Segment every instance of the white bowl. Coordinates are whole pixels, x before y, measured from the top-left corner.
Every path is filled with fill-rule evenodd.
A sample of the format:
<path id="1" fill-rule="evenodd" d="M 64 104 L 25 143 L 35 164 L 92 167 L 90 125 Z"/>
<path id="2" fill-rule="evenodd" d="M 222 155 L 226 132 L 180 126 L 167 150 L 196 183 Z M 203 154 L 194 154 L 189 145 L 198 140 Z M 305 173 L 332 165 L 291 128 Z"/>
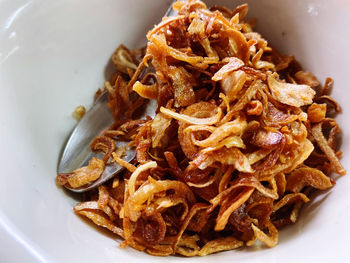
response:
<path id="1" fill-rule="evenodd" d="M 97 229 L 75 215 L 72 210 L 75 200 L 56 187 L 55 180 L 58 157 L 65 139 L 75 123 L 70 114 L 75 107 L 81 104 L 90 107 L 95 89 L 102 87 L 108 67 L 108 61 L 115 48 L 121 43 L 131 47 L 138 47 L 145 43 L 145 34 L 164 14 L 169 1 L 149 0 L 103 0 L 46 1 L 42 0 L 2 0 L 0 4 L 0 126 L 1 150 L 0 219 L 0 262 L 120 262 L 127 260 L 132 263 L 141 258 L 144 262 L 179 262 L 185 259 L 179 257 L 157 258 L 129 249 L 119 249 L 120 240 Z M 284 53 L 294 54 L 306 69 L 314 72 L 321 82 L 329 75 L 336 81 L 333 95 L 342 106 L 344 112 L 337 118 L 344 132 L 342 149 L 345 153 L 342 162 L 349 170 L 350 153 L 349 148 L 349 117 L 350 112 L 349 93 L 349 47 L 350 3 L 346 0 L 306 0 L 302 1 L 288 0 L 251 0 L 249 16 L 258 18 L 258 30 Z M 281 231 L 279 245 L 272 249 L 254 248 L 225 252 L 202 258 L 191 258 L 191 262 L 213 262 L 217 260 L 228 260 L 235 262 L 350 262 L 347 242 L 350 235 L 350 175 L 338 179 L 335 187 L 317 198 L 304 209 L 298 223 Z M 232 7 L 244 1 L 220 0 L 214 2 Z"/>

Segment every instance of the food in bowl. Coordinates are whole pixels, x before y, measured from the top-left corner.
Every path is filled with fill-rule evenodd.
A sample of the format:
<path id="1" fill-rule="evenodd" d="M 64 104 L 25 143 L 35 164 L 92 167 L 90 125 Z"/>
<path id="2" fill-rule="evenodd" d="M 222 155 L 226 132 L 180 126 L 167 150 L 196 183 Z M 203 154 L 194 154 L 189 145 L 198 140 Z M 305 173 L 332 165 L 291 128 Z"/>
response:
<path id="1" fill-rule="evenodd" d="M 254 244 L 258 240 L 270 247 L 277 245 L 279 228 L 296 222 L 301 206 L 310 200 L 310 194 L 316 190 L 330 189 L 335 183 L 331 176 L 333 172 L 344 176 L 346 172 L 339 160 L 341 153 L 338 149 L 338 137 L 341 131 L 333 117 L 340 110 L 339 105 L 328 95 L 334 82 L 328 77 L 322 88 L 313 73 L 303 71 L 293 56 L 283 56 L 258 33 L 253 31 L 255 20 L 245 20 L 248 9 L 246 4 L 238 6 L 235 10 L 215 6 L 210 9 L 201 1 L 191 0 L 186 2 L 176 2 L 173 7 L 179 15 L 166 18 L 147 33 L 147 48 L 132 50 L 120 45 L 112 57 L 116 71 L 105 85 L 105 89 L 109 94 L 109 106 L 115 119 L 114 124 L 91 143 L 91 149 L 104 152 L 104 158 L 92 158 L 88 165 L 66 174 L 58 174 L 57 179 L 58 184 L 77 188 L 97 180 L 108 163 L 115 162 L 126 168 L 112 180 L 84 195 L 85 200 L 74 207 L 75 212 L 90 219 L 96 224 L 108 229 L 123 238 L 122 247 L 129 246 L 153 255 L 165 255 L 201 256 Z M 133 118 L 148 100 L 156 100 L 158 104 L 154 118 L 137 119 Z M 136 148 L 136 158 L 129 163 L 122 160 L 125 149 L 115 147 L 115 140 L 129 141 L 129 145 Z"/>

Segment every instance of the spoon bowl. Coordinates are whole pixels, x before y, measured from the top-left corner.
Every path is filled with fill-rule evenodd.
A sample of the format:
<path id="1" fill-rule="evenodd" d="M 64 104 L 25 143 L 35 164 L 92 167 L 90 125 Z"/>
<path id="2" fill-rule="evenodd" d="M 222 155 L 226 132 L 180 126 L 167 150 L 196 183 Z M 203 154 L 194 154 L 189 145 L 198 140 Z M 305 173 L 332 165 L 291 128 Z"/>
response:
<path id="1" fill-rule="evenodd" d="M 95 102 L 91 109 L 87 112 L 76 126 L 67 141 L 59 161 L 58 168 L 58 173 L 69 173 L 83 166 L 88 165 L 89 160 L 93 157 L 102 158 L 101 154 L 93 152 L 90 147 L 90 143 L 97 135 L 102 133 L 112 125 L 114 121 L 112 114 L 108 107 L 108 92 L 104 92 Z M 107 164 L 102 174 L 97 180 L 93 182 L 78 188 L 72 188 L 65 185 L 66 188 L 71 191 L 81 193 L 95 188 L 114 177 L 119 172 L 125 168 L 114 162 Z M 135 149 L 127 146 L 128 142 L 118 141 L 116 143 L 116 148 L 126 147 L 126 154 L 120 158 L 129 163 L 135 157 L 136 153 Z M 157 102 L 154 100 L 150 100 L 147 104 L 143 112 L 137 117 L 142 118 L 147 116 L 154 117 L 157 106 Z M 177 0 L 173 0 L 163 17 L 173 16 L 177 14 L 172 8 L 173 3 Z"/>

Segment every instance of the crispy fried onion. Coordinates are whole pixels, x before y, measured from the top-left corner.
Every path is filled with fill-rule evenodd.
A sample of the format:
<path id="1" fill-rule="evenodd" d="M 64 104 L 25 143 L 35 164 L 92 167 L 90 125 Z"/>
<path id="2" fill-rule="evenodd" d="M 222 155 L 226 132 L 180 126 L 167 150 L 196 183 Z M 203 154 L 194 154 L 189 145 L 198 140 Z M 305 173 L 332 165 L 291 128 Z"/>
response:
<path id="1" fill-rule="evenodd" d="M 325 103 L 321 104 L 314 103 L 308 108 L 307 115 L 308 113 L 308 118 L 310 121 L 311 122 L 319 122 L 325 119 L 326 116 L 327 106 Z"/>
<path id="2" fill-rule="evenodd" d="M 191 134 L 189 133 L 185 133 L 184 130 L 189 124 L 183 121 L 180 121 L 179 124 L 178 136 L 179 140 L 182 150 L 186 156 L 186 157 L 190 159 L 194 159 L 198 154 L 199 148 L 192 143 Z M 204 118 L 208 117 L 212 115 L 216 108 L 216 106 L 210 103 L 206 102 L 200 102 L 202 103 L 197 103 L 187 107 L 182 113 L 187 115 L 187 116 Z"/>
<path id="3" fill-rule="evenodd" d="M 173 246 L 174 247 L 176 247 L 178 244 L 182 236 L 182 235 L 190 223 L 192 218 L 194 218 L 194 216 L 202 210 L 207 209 L 208 207 L 208 205 L 200 203 L 198 203 L 193 206 L 192 207 L 191 209 L 184 220 L 180 229 L 174 241 Z"/>
<path id="4" fill-rule="evenodd" d="M 112 212 L 108 206 L 109 209 L 100 209 L 97 202 L 90 201 L 92 202 L 84 202 L 79 204 L 74 207 L 74 211 L 78 214 L 82 215 L 88 218 L 93 221 L 96 225 L 107 228 L 108 229 L 114 233 L 122 237 L 124 237 L 122 229 L 118 227 L 108 218 L 108 214 L 111 214 Z"/>
<path id="5" fill-rule="evenodd" d="M 314 147 L 312 143 L 307 139 L 306 138 L 299 146 L 294 149 L 293 150 L 292 154 L 283 161 L 283 163 L 279 160 L 276 165 L 270 168 L 265 170 L 259 174 L 259 179 L 261 180 L 265 180 L 274 176 L 270 176 L 281 172 L 288 173 L 292 171 L 299 165 L 303 163 L 309 156 L 314 149 Z"/>
<path id="6" fill-rule="evenodd" d="M 136 181 L 138 177 L 141 173 L 150 169 L 153 168 L 157 167 L 157 163 L 155 161 L 151 161 L 151 162 L 146 163 L 136 168 L 136 169 L 131 175 L 128 182 L 128 189 L 129 193 L 131 196 L 135 194 Z"/>
<path id="7" fill-rule="evenodd" d="M 233 237 L 225 237 L 221 238 L 218 238 L 214 240 L 212 240 L 206 243 L 201 249 L 198 254 L 200 256 L 205 256 L 209 254 L 216 253 L 222 251 L 235 249 L 243 246 L 244 244 L 243 242 L 238 240 Z"/>
<path id="8" fill-rule="evenodd" d="M 276 132 L 261 130 L 260 130 L 255 133 L 251 141 L 251 143 L 261 148 L 268 149 L 272 149 L 274 148 L 281 143 L 284 139 L 284 135 L 280 132 Z"/>
<path id="9" fill-rule="evenodd" d="M 73 188 L 77 188 L 87 184 L 96 180 L 99 178 L 104 170 L 105 166 L 103 161 L 97 158 L 93 157 L 89 162 L 89 164 L 74 171 L 68 176 L 67 181 L 68 185 Z"/>
<path id="10" fill-rule="evenodd" d="M 90 146 L 93 151 L 97 151 L 100 150 L 104 152 L 105 154 L 103 158 L 103 160 L 106 164 L 114 151 L 116 147 L 115 146 L 115 141 L 112 139 L 108 137 L 104 136 L 99 136 L 101 137 L 97 137 L 91 142 Z"/>
<path id="11" fill-rule="evenodd" d="M 327 177 L 323 172 L 317 169 L 308 167 L 303 167 L 301 168 L 295 169 L 288 177 L 286 186 L 286 190 L 289 191 L 296 193 L 300 192 L 305 186 L 311 186 L 316 189 L 325 190 L 333 186 L 334 182 L 331 178 Z"/>
<path id="12" fill-rule="evenodd" d="M 217 61 L 218 60 L 210 58 L 206 57 L 206 58 L 199 56 L 188 55 L 184 52 L 179 51 L 179 50 L 167 45 L 166 40 L 164 35 L 152 34 L 149 38 L 150 43 L 154 44 L 165 52 L 167 56 L 170 56 L 177 60 L 183 61 L 200 68 L 206 68 L 209 63 L 216 63 Z"/>
<path id="13" fill-rule="evenodd" d="M 220 231 L 224 229 L 232 212 L 238 208 L 245 202 L 246 202 L 254 190 L 254 188 L 248 187 L 247 188 L 243 188 L 239 193 L 234 192 L 233 196 L 229 195 L 227 199 L 223 200 L 220 209 L 216 222 L 215 228 L 215 231 Z"/>
<path id="14" fill-rule="evenodd" d="M 218 194 L 215 198 L 211 199 L 210 202 L 212 205 L 211 210 L 215 208 L 217 206 L 233 191 L 238 188 L 245 187 L 250 188 L 254 188 L 258 191 L 263 195 L 270 198 L 275 199 L 279 198 L 278 197 L 276 190 L 272 189 L 270 189 L 264 186 L 253 176 L 242 175 L 242 177 L 232 182 L 232 186 Z"/>
<path id="15" fill-rule="evenodd" d="M 151 125 L 152 141 L 152 148 L 156 148 L 162 146 L 162 137 L 163 139 L 166 135 L 166 133 L 165 133 L 168 127 L 170 126 L 171 122 L 171 118 L 170 118 L 163 113 L 158 113 L 153 120 Z"/>
<path id="16" fill-rule="evenodd" d="M 254 232 L 255 238 L 266 244 L 269 247 L 273 247 L 277 245 L 278 241 L 278 231 L 271 221 L 268 221 L 266 225 L 267 228 L 269 232 L 269 235 L 268 235 L 263 231 L 253 224 L 251 226 Z"/>
<path id="17" fill-rule="evenodd" d="M 190 126 L 185 129 L 184 132 L 191 132 L 191 138 L 193 143 L 198 146 L 203 147 L 208 147 L 214 145 L 215 145 L 225 138 L 231 135 L 235 135 L 240 137 L 243 133 L 246 127 L 247 127 L 247 123 L 244 118 L 237 118 L 236 120 L 229 122 L 226 123 L 216 128 L 211 126 L 207 126 L 201 125 L 203 126 L 196 125 Z M 198 132 L 202 130 L 207 131 L 213 130 L 209 137 L 203 140 L 196 140 L 194 132 Z M 240 143 L 243 144 L 243 142 Z"/>
<path id="18" fill-rule="evenodd" d="M 246 74 L 245 72 L 241 70 L 237 70 L 226 74 L 222 77 L 221 82 L 221 87 L 224 93 L 226 94 L 228 103 L 232 102 L 235 98 L 236 99 L 238 94 L 242 89 L 246 81 Z"/>
<path id="19" fill-rule="evenodd" d="M 316 78 L 311 72 L 299 71 L 297 72 L 296 72 L 294 76 L 296 80 L 299 84 L 304 84 L 309 86 L 312 88 L 314 88 L 320 85 L 320 84 Z"/>
<path id="20" fill-rule="evenodd" d="M 140 81 L 136 81 L 132 88 L 132 89 L 142 97 L 148 99 L 157 99 L 158 93 L 158 85 L 159 84 L 155 83 L 151 85 L 142 84 Z"/>
<path id="21" fill-rule="evenodd" d="M 195 94 L 193 90 L 193 86 L 194 82 L 192 75 L 187 72 L 183 67 L 170 67 L 169 70 L 169 77 L 170 77 L 172 81 L 172 85 L 174 89 L 175 107 L 177 107 L 182 106 L 182 107 L 190 105 L 194 103 L 195 101 Z"/>
<path id="22" fill-rule="evenodd" d="M 246 91 L 244 94 L 225 116 L 222 118 L 221 123 L 224 123 L 231 120 L 237 112 L 241 111 L 251 100 L 259 89 L 264 89 L 264 85 L 265 86 L 260 80 L 256 80 Z"/>
<path id="23" fill-rule="evenodd" d="M 241 172 L 249 173 L 253 173 L 254 171 L 251 166 L 246 156 L 237 148 L 228 148 L 224 147 L 220 149 L 215 151 L 213 151 L 205 152 L 199 154 L 190 164 L 195 166 L 202 170 L 206 169 L 208 167 L 216 162 L 219 162 L 226 165 L 234 165 L 237 170 Z"/>
<path id="24" fill-rule="evenodd" d="M 215 231 L 219 231 L 224 229 L 227 223 L 229 218 L 233 211 L 241 206 L 251 195 L 255 189 L 265 196 L 269 197 L 273 199 L 278 199 L 277 189 L 270 189 L 265 187 L 253 176 L 243 176 L 243 177 L 233 182 L 232 186 L 218 194 L 215 198 L 211 199 L 210 202 L 213 205 L 210 207 L 210 211 L 216 207 L 220 205 L 220 211 L 216 221 Z"/>
<path id="25" fill-rule="evenodd" d="M 128 69 L 135 70 L 137 69 L 137 65 L 135 60 L 129 49 L 124 46 L 125 45 L 120 45 L 117 49 L 112 56 L 112 61 L 115 66 L 117 69 L 118 70 L 126 74 L 128 74 Z"/>
<path id="26" fill-rule="evenodd" d="M 282 103 L 292 106 L 299 107 L 306 105 L 311 104 L 314 96 L 316 92 L 307 85 L 300 85 L 287 83 L 279 81 L 273 76 L 269 74 L 268 79 L 268 83 L 271 93 L 274 98 Z"/>
<path id="27" fill-rule="evenodd" d="M 343 154 L 339 149 L 341 131 L 333 117 L 341 108 L 330 95 L 334 80 L 327 78 L 323 87 L 319 87 L 317 79 L 312 73 L 304 71 L 293 56 L 280 54 L 277 50 L 270 47 L 268 41 L 252 29 L 257 22 L 245 19 L 248 9 L 247 3 L 233 10 L 216 6 L 210 9 L 200 0 L 176 1 L 172 8 L 178 12 L 177 16 L 165 18 L 147 33 L 147 48 L 130 50 L 123 46 L 119 47 L 111 57 L 116 70 L 105 84 L 104 90 L 108 95 L 108 104 L 114 118 L 114 123 L 91 143 L 92 150 L 104 152 L 103 160 L 92 158 L 88 165 L 72 172 L 59 174 L 56 179 L 58 185 L 75 188 L 87 185 L 100 177 L 106 167 L 118 165 L 123 167 L 113 179 L 84 194 L 84 202 L 75 206 L 74 211 L 123 238 L 122 249 L 127 246 L 157 256 L 164 256 L 176 254 L 188 257 L 205 255 L 252 245 L 258 240 L 270 247 L 276 246 L 278 239 L 278 228 L 295 223 L 304 204 L 312 201 L 309 193 L 313 191 L 326 190 L 335 185 L 331 171 L 342 175 L 347 173 L 339 160 Z M 155 100 L 158 105 L 151 117 L 139 118 L 149 99 Z M 123 160 L 128 147 L 135 147 L 136 157 L 129 162 Z M 116 149 L 117 141 L 125 141 L 127 146 Z"/>
<path id="28" fill-rule="evenodd" d="M 229 57 L 231 58 L 224 59 L 223 62 L 227 62 L 227 64 L 223 66 L 220 70 L 216 72 L 214 76 L 213 75 L 212 80 L 217 81 L 222 80 L 225 75 L 229 73 L 237 70 L 243 66 L 244 66 L 244 62 L 239 59 L 235 57 Z"/>
<path id="29" fill-rule="evenodd" d="M 179 121 L 182 121 L 188 124 L 207 125 L 215 124 L 216 123 L 221 119 L 222 113 L 221 109 L 218 107 L 217 106 L 216 111 L 212 117 L 202 118 L 192 117 L 184 114 L 180 114 L 166 108 L 162 107 L 161 106 L 160 111 L 166 115 L 175 119 Z"/>
<path id="30" fill-rule="evenodd" d="M 321 150 L 322 150 L 327 157 L 331 164 L 333 171 L 341 175 L 345 175 L 346 171 L 341 164 L 339 160 L 339 159 L 334 151 L 328 143 L 326 139 L 323 134 L 322 129 L 323 122 L 321 122 L 313 126 L 311 130 L 312 134 Z"/>
<path id="31" fill-rule="evenodd" d="M 125 203 L 125 216 L 129 217 L 131 221 L 136 222 L 141 215 L 141 211 L 147 207 L 147 202 L 151 202 L 154 194 L 172 189 L 176 192 L 181 193 L 185 197 L 192 203 L 196 200 L 193 194 L 190 190 L 187 185 L 179 181 L 171 181 L 169 180 L 157 181 L 149 177 L 147 182 L 138 188 L 136 192 L 127 199 Z"/>
<path id="32" fill-rule="evenodd" d="M 308 197 L 305 194 L 301 193 L 295 193 L 291 194 L 288 194 L 286 195 L 274 205 L 273 209 L 274 211 L 275 212 L 282 208 L 283 207 L 296 202 L 301 201 L 305 203 L 310 201 Z"/>

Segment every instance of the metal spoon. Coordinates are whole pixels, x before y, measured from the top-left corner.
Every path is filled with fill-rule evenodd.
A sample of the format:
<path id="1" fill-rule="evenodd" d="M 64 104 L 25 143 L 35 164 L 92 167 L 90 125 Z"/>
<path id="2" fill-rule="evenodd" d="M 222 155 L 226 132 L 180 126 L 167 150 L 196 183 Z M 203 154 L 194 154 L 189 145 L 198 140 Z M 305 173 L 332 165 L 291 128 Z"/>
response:
<path id="1" fill-rule="evenodd" d="M 114 120 L 112 115 L 107 105 L 107 91 L 98 98 L 92 107 L 84 116 L 77 125 L 71 134 L 65 146 L 58 165 L 58 173 L 68 173 L 88 164 L 89 160 L 93 157 L 101 157 L 102 156 L 91 151 L 90 146 L 90 142 L 99 134 L 113 124 Z M 74 192 L 84 192 L 97 187 L 113 177 L 124 168 L 116 163 L 113 163 L 106 165 L 105 169 L 100 178 L 93 182 L 79 188 L 71 188 L 66 186 L 66 188 Z M 139 118 L 143 118 L 147 116 L 154 117 L 157 105 L 157 101 L 151 100 L 147 105 L 143 113 Z M 127 147 L 126 154 L 122 159 L 129 162 L 134 158 L 136 153 L 134 148 Z M 172 10 L 172 4 L 177 1 L 173 1 L 164 16 L 173 16 L 177 13 Z M 117 148 L 126 146 L 128 142 L 117 141 L 116 146 Z"/>

